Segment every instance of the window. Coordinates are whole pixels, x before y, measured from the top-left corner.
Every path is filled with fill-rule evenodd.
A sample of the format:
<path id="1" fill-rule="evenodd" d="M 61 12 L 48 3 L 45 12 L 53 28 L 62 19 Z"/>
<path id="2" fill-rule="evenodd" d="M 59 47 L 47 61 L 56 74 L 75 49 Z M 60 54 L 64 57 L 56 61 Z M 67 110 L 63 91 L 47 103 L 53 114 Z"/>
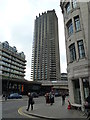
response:
<path id="1" fill-rule="evenodd" d="M 76 31 L 79 31 L 80 29 L 80 21 L 79 16 L 77 16 L 74 18 L 75 26 Z"/>
<path id="2" fill-rule="evenodd" d="M 75 43 L 73 43 L 73 44 L 69 46 L 70 54 L 70 62 L 74 62 L 72 61 L 76 60 L 76 54 L 75 47 Z"/>
<path id="3" fill-rule="evenodd" d="M 73 32 L 73 27 L 72 20 L 70 20 L 67 24 L 68 35 L 70 36 Z"/>
<path id="4" fill-rule="evenodd" d="M 66 13 L 69 13 L 71 9 L 70 4 L 70 2 L 68 2 L 65 8 L 66 8 Z"/>
<path id="5" fill-rule="evenodd" d="M 77 7 L 77 0 L 72 0 L 72 7 L 75 8 Z"/>
<path id="6" fill-rule="evenodd" d="M 85 57 L 85 53 L 84 49 L 83 40 L 79 40 L 81 41 L 78 41 L 78 46 L 79 58 L 84 58 Z"/>

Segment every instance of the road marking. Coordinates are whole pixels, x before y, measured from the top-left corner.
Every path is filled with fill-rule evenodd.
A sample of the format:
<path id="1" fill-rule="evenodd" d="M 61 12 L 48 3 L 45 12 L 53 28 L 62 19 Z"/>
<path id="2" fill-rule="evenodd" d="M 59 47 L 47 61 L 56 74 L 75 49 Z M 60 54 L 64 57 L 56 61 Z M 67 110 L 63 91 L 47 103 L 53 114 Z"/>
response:
<path id="1" fill-rule="evenodd" d="M 22 112 L 22 108 L 24 107 L 20 107 L 18 110 L 18 113 L 23 116 L 25 116 L 31 118 L 35 118 L 35 117 L 28 115 Z"/>

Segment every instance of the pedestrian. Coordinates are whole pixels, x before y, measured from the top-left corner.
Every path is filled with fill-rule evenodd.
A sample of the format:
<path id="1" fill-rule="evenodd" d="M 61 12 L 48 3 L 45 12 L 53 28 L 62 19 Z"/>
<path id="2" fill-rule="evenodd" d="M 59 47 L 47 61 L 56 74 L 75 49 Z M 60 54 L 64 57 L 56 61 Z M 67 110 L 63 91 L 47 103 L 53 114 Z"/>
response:
<path id="1" fill-rule="evenodd" d="M 49 94 L 50 93 L 46 93 L 45 96 L 46 100 L 46 104 L 50 103 Z"/>
<path id="2" fill-rule="evenodd" d="M 65 103 L 65 100 L 66 96 L 64 92 L 62 94 L 62 105 L 66 104 Z"/>
<path id="3" fill-rule="evenodd" d="M 85 109 L 90 109 L 90 94 L 89 92 L 89 96 L 86 98 L 85 103 Z"/>
<path id="4" fill-rule="evenodd" d="M 5 95 L 5 101 L 6 101 L 8 97 L 7 92 Z"/>
<path id="5" fill-rule="evenodd" d="M 88 102 L 88 106 L 90 109 L 90 92 L 88 96 L 86 99 L 86 101 Z"/>
<path id="6" fill-rule="evenodd" d="M 50 99 L 50 105 L 53 105 L 54 101 L 54 94 L 52 90 L 50 93 L 50 97 L 49 95 Z"/>
<path id="7" fill-rule="evenodd" d="M 28 92 L 28 98 L 29 96 L 28 102 L 28 106 L 26 110 L 28 111 L 31 104 L 31 110 L 33 110 L 33 106 L 34 102 L 33 97 L 30 92 L 29 94 Z"/>
<path id="8" fill-rule="evenodd" d="M 84 104 L 85 108 L 85 109 L 87 113 L 87 118 L 90 117 L 90 92 L 89 94 L 85 101 L 85 106 Z"/>

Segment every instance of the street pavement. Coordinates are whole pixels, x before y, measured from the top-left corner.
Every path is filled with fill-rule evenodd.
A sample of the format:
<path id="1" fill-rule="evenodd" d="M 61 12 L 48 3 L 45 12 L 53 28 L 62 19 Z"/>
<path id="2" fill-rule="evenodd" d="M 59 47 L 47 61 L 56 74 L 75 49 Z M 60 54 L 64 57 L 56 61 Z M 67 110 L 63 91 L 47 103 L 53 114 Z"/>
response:
<path id="1" fill-rule="evenodd" d="M 61 101 L 61 97 L 57 98 L 59 99 L 58 101 L 56 97 L 55 99 L 55 103 L 53 105 L 47 104 L 44 102 L 45 103 L 42 102 L 38 104 L 34 104 L 34 109 L 31 111 L 32 110 L 26 111 L 27 106 L 22 106 L 22 112 L 31 116 L 31 115 L 37 117 L 49 119 L 56 119 L 63 120 L 61 119 L 71 118 L 76 120 L 76 118 L 77 118 L 81 119 L 79 120 L 86 119 L 86 116 L 83 116 L 83 112 L 82 112 L 79 110 L 71 109 L 69 110 L 67 109 L 68 105 L 68 98 L 66 98 L 65 106 L 64 104 L 62 107 Z"/>
<path id="2" fill-rule="evenodd" d="M 55 103 L 53 105 L 47 104 L 46 105 L 45 98 L 43 97 L 36 99 L 35 102 L 33 111 L 32 112 L 29 108 L 29 111 L 26 111 L 27 106 L 22 106 L 21 109 L 22 113 L 35 117 L 43 118 L 48 119 L 55 119 L 62 120 L 62 119 L 64 120 L 68 118 L 74 119 L 76 120 L 76 118 L 80 119 L 81 120 L 86 120 L 86 116 L 82 115 L 84 114 L 82 111 L 73 109 L 68 110 L 67 108 L 68 106 L 68 97 L 66 97 L 65 103 L 66 104 L 62 106 L 61 99 L 61 97 L 55 97 Z M 27 101 L 25 100 L 28 100 L 27 96 L 25 96 L 24 95 L 23 100 Z M 0 102 L 1 100 L 2 102 L 6 100 L 0 98 Z M 12 100 L 7 100 L 8 102 Z"/>

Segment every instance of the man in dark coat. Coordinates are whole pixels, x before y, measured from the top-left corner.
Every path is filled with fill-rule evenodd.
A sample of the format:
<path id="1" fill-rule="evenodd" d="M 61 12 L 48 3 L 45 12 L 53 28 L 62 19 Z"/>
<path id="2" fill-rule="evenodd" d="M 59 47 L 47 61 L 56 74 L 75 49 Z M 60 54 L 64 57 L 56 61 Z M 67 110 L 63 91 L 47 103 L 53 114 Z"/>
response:
<path id="1" fill-rule="evenodd" d="M 53 105 L 54 101 L 54 94 L 53 89 L 50 93 L 50 105 Z"/>
<path id="2" fill-rule="evenodd" d="M 66 104 L 65 103 L 65 98 L 66 96 L 64 92 L 62 94 L 62 105 Z"/>
<path id="3" fill-rule="evenodd" d="M 85 105 L 85 109 L 86 109 L 88 114 L 87 117 L 88 119 L 90 116 L 90 92 L 89 95 L 86 99 Z"/>
<path id="4" fill-rule="evenodd" d="M 90 109 L 90 92 L 89 95 L 86 99 L 85 102 L 86 100 L 85 107 L 86 109 Z"/>
<path id="5" fill-rule="evenodd" d="M 26 110 L 28 111 L 31 104 L 31 110 L 33 110 L 33 106 L 34 102 L 33 97 L 31 94 L 32 93 L 28 93 L 29 100 L 28 101 L 28 108 Z"/>

